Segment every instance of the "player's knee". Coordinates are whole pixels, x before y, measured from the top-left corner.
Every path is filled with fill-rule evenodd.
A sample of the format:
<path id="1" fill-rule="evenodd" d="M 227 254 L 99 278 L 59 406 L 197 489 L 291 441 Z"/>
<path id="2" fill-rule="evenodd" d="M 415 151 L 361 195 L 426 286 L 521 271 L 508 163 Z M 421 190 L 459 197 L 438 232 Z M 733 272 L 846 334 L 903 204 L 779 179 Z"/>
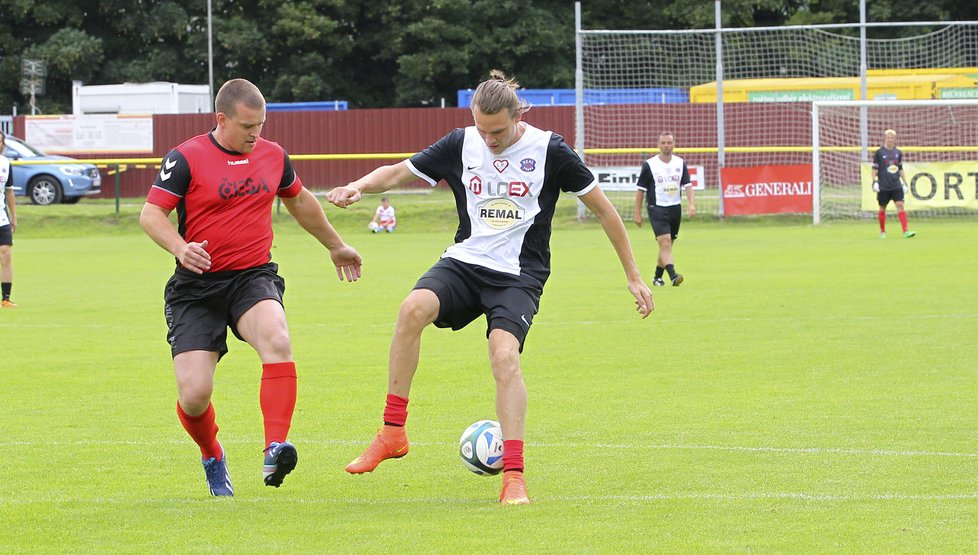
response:
<path id="1" fill-rule="evenodd" d="M 497 382 L 506 383 L 514 380 L 521 379 L 519 344 L 518 342 L 490 342 L 489 349 L 489 357 L 494 376 Z"/>
<path id="2" fill-rule="evenodd" d="M 269 333 L 264 342 L 264 348 L 267 352 L 265 354 L 283 360 L 291 358 L 291 340 L 286 330 L 282 329 L 278 329 Z"/>
<path id="3" fill-rule="evenodd" d="M 179 390 L 178 396 L 180 405 L 184 412 L 190 416 L 198 416 L 206 411 L 211 401 L 212 388 L 203 384 L 184 384 Z"/>
<path id="4" fill-rule="evenodd" d="M 434 305 L 430 302 L 419 295 L 411 294 L 402 303 L 399 310 L 398 323 L 399 327 L 422 328 L 434 321 L 437 315 L 437 304 Z"/>
<path id="5" fill-rule="evenodd" d="M 497 383 L 502 384 L 507 384 L 522 380 L 518 351 L 514 350 L 496 348 L 490 350 L 490 362 L 494 377 Z"/>

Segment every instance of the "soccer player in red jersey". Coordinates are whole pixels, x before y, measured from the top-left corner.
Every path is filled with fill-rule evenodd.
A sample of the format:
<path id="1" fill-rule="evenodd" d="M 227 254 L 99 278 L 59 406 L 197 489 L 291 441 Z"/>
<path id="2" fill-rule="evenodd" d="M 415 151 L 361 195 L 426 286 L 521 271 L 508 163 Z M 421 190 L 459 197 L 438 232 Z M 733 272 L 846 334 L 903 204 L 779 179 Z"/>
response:
<path id="1" fill-rule="evenodd" d="M 528 394 L 520 370 L 520 355 L 550 271 L 549 240 L 556 202 L 561 191 L 575 194 L 599 219 L 617 254 L 639 313 L 645 319 L 654 308 L 650 290 L 641 278 L 623 222 L 583 162 L 557 133 L 540 130 L 522 120 L 527 107 L 516 95 L 517 83 L 496 70 L 478 87 L 472 101 L 473 126 L 455 130 L 408 160 L 379 168 L 344 187 L 332 189 L 326 199 L 342 208 L 359 201 L 362 193 L 379 193 L 420 178 L 433 186 L 445 179 L 455 196 L 460 221 L 454 243 L 419 280 L 400 308 L 390 350 L 388 391 L 381 429 L 366 451 L 346 467 L 347 473 L 371 472 L 381 461 L 406 455 L 410 446 L 405 432 L 409 389 L 418 365 L 421 333 L 428 325 L 459 330 L 480 316 L 486 317 L 490 364 L 496 384 L 496 411 L 503 433 L 503 481 L 499 501 L 510 506 L 529 503 L 524 476 L 524 433 Z"/>
<path id="2" fill-rule="evenodd" d="M 227 328 L 257 351 L 262 364 L 260 403 L 264 421 L 265 443 L 263 475 L 265 485 L 278 487 L 297 464 L 296 448 L 287 439 L 296 400 L 296 372 L 283 302 L 285 284 L 271 260 L 273 202 L 279 197 L 298 223 L 328 249 L 340 280 L 356 281 L 361 275 L 361 258 L 355 249 L 345 244 L 328 220 L 319 201 L 305 189 L 283 147 L 260 137 L 266 116 L 264 97 L 255 85 L 244 79 L 231 79 L 221 87 L 215 99 L 216 127 L 209 132 L 192 138 L 170 151 L 165 157 L 139 218 L 144 231 L 161 247 L 175 256 L 177 268 L 164 289 L 165 313 L 178 390 L 177 414 L 182 425 L 200 448 L 210 493 L 218 497 L 234 495 L 211 401 L 216 364 L 227 351 Z M 174 229 L 167 216 L 176 208 L 178 227 Z"/>

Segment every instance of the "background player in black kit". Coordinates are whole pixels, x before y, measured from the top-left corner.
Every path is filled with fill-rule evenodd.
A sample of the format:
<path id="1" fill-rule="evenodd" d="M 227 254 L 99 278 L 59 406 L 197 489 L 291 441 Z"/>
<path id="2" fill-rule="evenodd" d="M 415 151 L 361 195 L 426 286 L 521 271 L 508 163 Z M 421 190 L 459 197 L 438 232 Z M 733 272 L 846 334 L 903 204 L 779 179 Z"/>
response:
<path id="1" fill-rule="evenodd" d="M 911 238 L 917 234 L 913 231 L 909 230 L 908 219 L 904 206 L 904 200 L 907 189 L 906 177 L 903 167 L 903 152 L 896 146 L 896 131 L 888 128 L 884 133 L 884 145 L 875 152 L 873 160 L 873 189 L 876 193 L 879 207 L 878 218 L 881 238 L 886 238 L 886 208 L 891 199 L 898 210 L 897 214 L 901 225 L 904 237 Z"/>
<path id="2" fill-rule="evenodd" d="M 286 441 L 296 400 L 296 373 L 283 303 L 285 284 L 271 258 L 273 201 L 278 197 L 300 225 L 328 249 L 339 278 L 354 281 L 360 277 L 362 260 L 356 250 L 345 244 L 329 222 L 319 202 L 296 175 L 286 152 L 278 145 L 260 137 L 266 114 L 264 97 L 250 81 L 234 78 L 221 87 L 215 99 L 216 127 L 210 132 L 190 139 L 167 154 L 140 215 L 140 224 L 154 241 L 176 257 L 177 268 L 165 288 L 165 313 L 178 390 L 177 412 L 182 425 L 199 446 L 210 492 L 216 496 L 233 496 L 224 450 L 217 438 L 218 428 L 211 399 L 217 362 L 227 351 L 227 328 L 257 351 L 262 363 L 260 399 L 265 431 L 264 483 L 277 488 L 298 463 L 296 447 Z M 167 216 L 176 207 L 178 214 L 178 230 L 171 224 Z"/>
<path id="3" fill-rule="evenodd" d="M 361 193 L 378 193 L 420 178 L 433 186 L 444 179 L 454 193 L 460 220 L 454 243 L 419 281 L 400 307 L 389 356 L 389 382 L 382 428 L 366 451 L 345 468 L 355 474 L 373 471 L 383 460 L 407 455 L 409 445 L 405 430 L 409 390 L 418 365 L 421 333 L 429 324 L 459 330 L 483 314 L 486 318 L 490 363 L 496 385 L 496 411 L 503 433 L 503 481 L 499 501 L 506 505 L 529 504 L 523 473 L 524 467 L 523 447 L 527 394 L 520 367 L 520 354 L 550 270 L 549 239 L 556 201 L 561 191 L 575 194 L 597 215 L 617 254 L 639 313 L 645 319 L 653 309 L 651 291 L 641 279 L 622 220 L 585 165 L 557 134 L 537 129 L 521 120 L 527 107 L 516 95 L 517 83 L 495 70 L 478 87 L 472 99 L 474 126 L 455 130 L 409 160 L 379 168 L 344 187 L 330 190 L 326 199 L 343 208 L 361 199 Z"/>

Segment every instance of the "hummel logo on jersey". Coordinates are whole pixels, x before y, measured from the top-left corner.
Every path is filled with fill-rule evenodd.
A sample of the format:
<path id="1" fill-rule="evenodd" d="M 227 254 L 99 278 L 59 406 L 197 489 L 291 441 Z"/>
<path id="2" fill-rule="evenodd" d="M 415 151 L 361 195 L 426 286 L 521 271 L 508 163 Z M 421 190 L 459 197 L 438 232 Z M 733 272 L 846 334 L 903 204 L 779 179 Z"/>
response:
<path id="1" fill-rule="evenodd" d="M 161 180 L 165 181 L 171 177 L 172 173 L 172 168 L 176 165 L 177 161 L 175 160 L 167 159 L 161 169 L 160 174 Z"/>
<path id="2" fill-rule="evenodd" d="M 228 166 L 234 166 L 238 165 L 249 164 L 251 160 L 247 159 L 243 159 L 241 160 L 228 160 L 227 162 Z"/>

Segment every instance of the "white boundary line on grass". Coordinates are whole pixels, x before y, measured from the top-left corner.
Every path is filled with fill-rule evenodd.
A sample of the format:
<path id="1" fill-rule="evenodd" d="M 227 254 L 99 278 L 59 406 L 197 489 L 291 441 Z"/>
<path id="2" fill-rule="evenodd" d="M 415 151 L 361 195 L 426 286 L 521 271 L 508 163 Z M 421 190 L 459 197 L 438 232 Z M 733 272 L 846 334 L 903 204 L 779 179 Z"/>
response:
<path id="1" fill-rule="evenodd" d="M 539 448 L 645 450 L 706 450 L 763 453 L 811 454 L 816 455 L 827 454 L 869 456 L 919 457 L 978 458 L 978 453 L 968 453 L 933 451 L 807 447 L 735 446 L 692 444 L 618 444 L 546 443 L 528 442 L 527 447 Z M 64 446 L 94 446 L 99 445 L 114 446 L 152 446 L 164 443 L 168 445 L 182 445 L 191 441 L 187 440 L 152 441 L 114 440 L 38 441 L 0 441 L 0 447 L 35 446 L 51 447 Z M 366 440 L 320 439 L 305 439 L 295 438 L 296 445 L 328 445 L 361 446 L 366 444 Z M 238 445 L 253 444 L 261 440 L 257 439 L 223 439 L 222 443 L 229 445 Z M 412 445 L 430 447 L 451 445 L 443 442 L 416 442 L 412 441 Z"/>
<path id="2" fill-rule="evenodd" d="M 727 322 L 780 321 L 794 322 L 803 321 L 817 322 L 838 320 L 838 316 L 807 316 L 794 315 L 785 317 L 768 317 L 762 318 L 740 317 L 694 318 L 670 318 L 671 322 L 720 323 Z M 978 318 L 978 313 L 956 313 L 954 314 L 935 314 L 867 316 L 851 315 L 844 317 L 848 320 L 870 321 L 917 320 L 970 319 Z M 534 326 L 563 327 L 629 324 L 630 320 L 620 319 L 608 320 L 552 321 L 540 320 Z M 325 323 L 304 323 L 296 327 L 311 328 L 389 328 L 393 329 L 395 321 L 351 325 L 347 324 Z M 0 328 L 70 328 L 74 329 L 78 327 L 77 323 L 66 324 L 44 323 L 32 324 L 20 322 L 13 323 L 0 323 Z M 86 329 L 134 329 L 133 325 L 85 323 Z M 146 323 L 135 327 L 154 329 L 161 327 L 154 323 Z"/>
<path id="3" fill-rule="evenodd" d="M 731 501 L 782 500 L 812 502 L 909 501 L 978 501 L 978 492 L 954 494 L 912 494 L 890 493 L 866 494 L 825 494 L 801 492 L 754 492 L 732 493 L 697 492 L 680 492 L 637 495 L 615 495 L 533 496 L 536 506 L 550 502 L 620 502 L 643 503 L 661 501 Z M 491 503 L 484 498 L 466 497 L 451 498 L 445 497 L 405 497 L 378 499 L 356 498 L 342 498 L 331 496 L 312 498 L 287 498 L 289 504 L 319 505 L 328 504 L 332 506 L 339 504 L 362 505 L 391 505 L 436 504 L 453 505 Z M 47 498 L 29 497 L 0 497 L 0 505 L 21 505 L 83 503 L 87 505 L 93 503 L 132 504 L 169 504 L 178 499 L 170 497 L 134 499 L 127 497 L 74 497 L 58 495 Z M 251 503 L 264 504 L 282 499 L 259 495 L 254 497 L 234 496 L 234 504 Z M 213 503 L 213 497 L 180 499 L 189 502 Z M 498 504 L 492 499 L 491 504 Z"/>

